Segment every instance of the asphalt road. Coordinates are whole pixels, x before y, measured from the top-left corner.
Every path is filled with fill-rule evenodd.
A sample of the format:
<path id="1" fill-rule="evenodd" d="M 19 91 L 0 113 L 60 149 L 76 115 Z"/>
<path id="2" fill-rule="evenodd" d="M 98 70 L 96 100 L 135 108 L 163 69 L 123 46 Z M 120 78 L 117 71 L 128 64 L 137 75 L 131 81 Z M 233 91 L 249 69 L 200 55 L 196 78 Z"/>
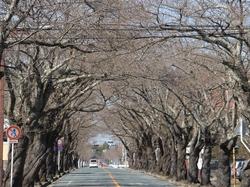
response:
<path id="1" fill-rule="evenodd" d="M 73 187 L 129 187 L 127 186 L 136 187 L 178 187 L 168 182 L 152 176 L 146 175 L 141 172 L 128 169 L 121 169 L 99 168 L 82 168 L 76 170 L 71 173 L 65 175 L 50 186 L 51 187 L 68 187 L 66 186 Z"/>

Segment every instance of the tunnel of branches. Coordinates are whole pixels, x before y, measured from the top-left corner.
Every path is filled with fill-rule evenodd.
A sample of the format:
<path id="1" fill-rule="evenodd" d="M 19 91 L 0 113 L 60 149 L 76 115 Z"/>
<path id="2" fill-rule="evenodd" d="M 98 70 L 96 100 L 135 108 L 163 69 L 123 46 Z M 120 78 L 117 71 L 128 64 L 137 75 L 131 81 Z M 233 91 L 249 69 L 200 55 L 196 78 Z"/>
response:
<path id="1" fill-rule="evenodd" d="M 31 0 L 26 1 L 12 0 L 2 0 L 0 4 L 0 54 L 2 78 L 4 82 L 4 117 L 22 129 L 22 137 L 15 146 L 13 186 L 32 187 L 35 182 L 52 179 L 56 175 L 70 170 L 76 166 L 74 161 L 80 158 L 84 159 L 81 153 L 85 151 L 84 143 L 92 136 L 91 130 L 100 128 L 97 124 L 114 135 L 125 147 L 130 168 L 141 170 L 167 176 L 177 181 L 186 181 L 190 183 L 199 183 L 205 186 L 211 185 L 211 160 L 218 160 L 215 186 L 230 186 L 232 153 L 235 146 L 240 146 L 239 155 L 248 160 L 249 154 L 242 144 L 235 129 L 239 128 L 240 123 L 249 124 L 250 87 L 249 76 L 249 51 L 250 47 L 249 22 L 249 2 L 242 0 L 211 0 L 207 1 L 191 0 L 169 1 L 162 0 L 150 1 L 101 0 L 47 0 L 43 1 Z M 64 146 L 61 156 L 60 170 L 58 172 L 56 142 L 63 137 Z M 240 186 L 249 186 L 249 165 L 244 172 Z M 8 163 L 4 176 L 3 186 L 8 186 L 10 179 L 10 163 Z M 201 169 L 196 165 L 202 159 Z"/>

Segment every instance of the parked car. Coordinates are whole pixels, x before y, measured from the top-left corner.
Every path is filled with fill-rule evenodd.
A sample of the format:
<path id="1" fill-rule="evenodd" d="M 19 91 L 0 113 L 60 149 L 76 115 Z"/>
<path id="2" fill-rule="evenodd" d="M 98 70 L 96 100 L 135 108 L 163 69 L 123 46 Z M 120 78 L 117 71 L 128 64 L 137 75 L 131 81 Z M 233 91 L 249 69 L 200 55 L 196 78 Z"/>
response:
<path id="1" fill-rule="evenodd" d="M 242 176 L 242 175 L 248 164 L 250 160 L 247 160 L 243 161 L 241 165 L 240 165 L 238 170 L 237 168 L 237 177 L 241 182 Z"/>
<path id="2" fill-rule="evenodd" d="M 236 166 L 235 171 L 234 170 L 232 166 L 231 169 L 232 167 L 232 175 L 234 175 L 234 172 L 237 172 L 236 173 L 236 178 L 240 180 L 241 182 L 243 172 L 247 166 L 249 161 L 250 160 L 246 160 L 242 159 L 240 160 L 236 160 Z"/>
<path id="3" fill-rule="evenodd" d="M 97 159 L 90 159 L 89 164 L 89 168 L 98 168 L 98 163 Z"/>

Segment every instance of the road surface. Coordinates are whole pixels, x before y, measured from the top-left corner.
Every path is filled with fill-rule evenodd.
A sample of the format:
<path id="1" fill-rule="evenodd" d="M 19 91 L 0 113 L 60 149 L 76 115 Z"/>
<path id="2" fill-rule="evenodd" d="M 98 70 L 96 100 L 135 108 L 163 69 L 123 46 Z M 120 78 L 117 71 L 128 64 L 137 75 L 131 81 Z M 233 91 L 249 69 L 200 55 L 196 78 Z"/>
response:
<path id="1" fill-rule="evenodd" d="M 177 187 L 177 185 L 172 184 L 168 182 L 152 176 L 146 175 L 141 172 L 128 169 L 94 168 L 82 168 L 74 171 L 70 173 L 65 175 L 61 178 L 49 186 L 50 187 L 106 187 L 160 187 Z"/>

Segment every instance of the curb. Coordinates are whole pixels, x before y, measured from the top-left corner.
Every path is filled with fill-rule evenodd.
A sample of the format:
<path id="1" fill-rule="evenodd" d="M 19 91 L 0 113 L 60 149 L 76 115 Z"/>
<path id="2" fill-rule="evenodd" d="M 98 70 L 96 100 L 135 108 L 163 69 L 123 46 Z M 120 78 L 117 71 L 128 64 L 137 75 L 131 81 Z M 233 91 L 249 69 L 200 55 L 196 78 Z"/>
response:
<path id="1" fill-rule="evenodd" d="M 162 175 L 154 173 L 148 172 L 144 170 L 137 170 L 130 168 L 129 169 L 129 170 L 136 171 L 138 171 L 147 175 L 155 177 L 162 180 L 166 180 L 170 183 L 179 187 L 199 187 L 202 185 L 198 184 L 191 184 L 186 182 L 188 181 L 175 181 L 174 179 L 167 176 Z"/>
<path id="2" fill-rule="evenodd" d="M 49 186 L 49 185 L 54 183 L 55 182 L 63 176 L 75 170 L 76 169 L 71 169 L 73 170 L 62 172 L 64 173 L 59 173 L 61 174 L 54 177 L 53 178 L 52 180 L 45 182 L 38 184 L 40 183 L 37 183 L 33 186 L 36 187 L 45 187 Z"/>

